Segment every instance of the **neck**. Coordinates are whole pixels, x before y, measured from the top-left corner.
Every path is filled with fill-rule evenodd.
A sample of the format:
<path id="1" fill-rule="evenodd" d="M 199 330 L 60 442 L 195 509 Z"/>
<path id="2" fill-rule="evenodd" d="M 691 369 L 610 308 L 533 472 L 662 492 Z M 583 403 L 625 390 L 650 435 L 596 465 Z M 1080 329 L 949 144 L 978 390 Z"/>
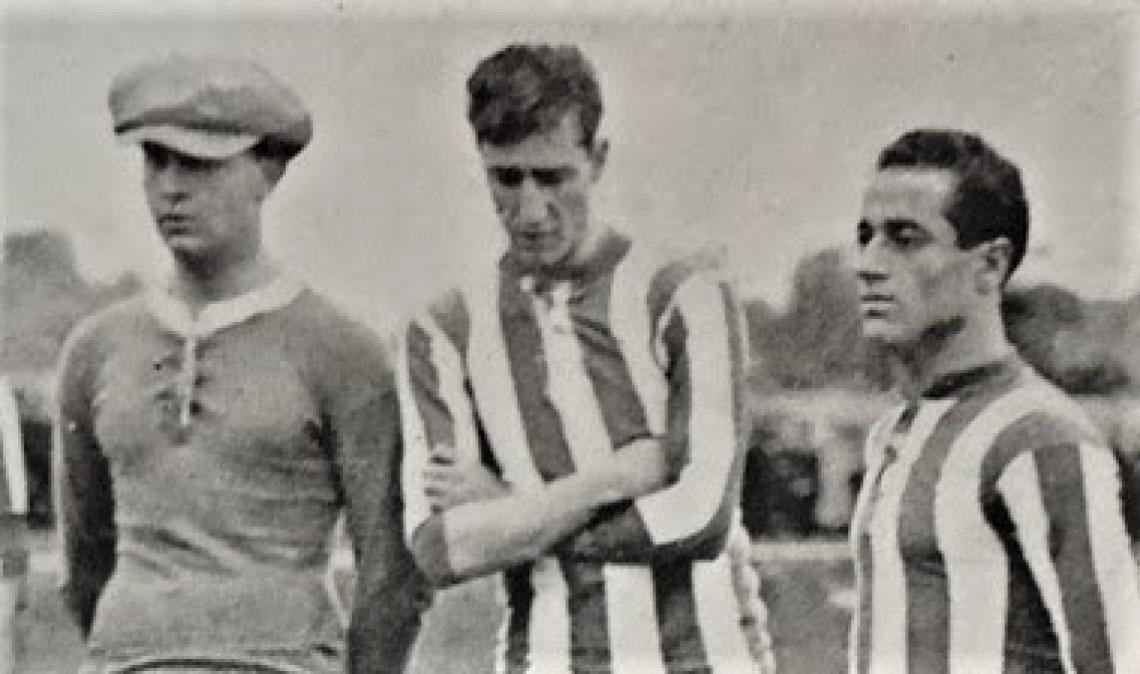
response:
<path id="1" fill-rule="evenodd" d="M 994 312 L 946 321 L 929 328 L 916 343 L 903 348 L 892 349 L 896 378 L 904 395 L 911 399 L 918 397 L 940 378 L 948 374 L 970 370 L 1008 357 L 1012 349 L 1005 335 L 999 312 Z"/>
<path id="2" fill-rule="evenodd" d="M 253 256 L 230 261 L 212 260 L 207 263 L 195 264 L 177 260 L 173 282 L 173 293 L 193 308 L 199 308 L 206 304 L 232 298 L 264 286 L 278 275 L 278 271 L 273 263 L 259 253 Z"/>

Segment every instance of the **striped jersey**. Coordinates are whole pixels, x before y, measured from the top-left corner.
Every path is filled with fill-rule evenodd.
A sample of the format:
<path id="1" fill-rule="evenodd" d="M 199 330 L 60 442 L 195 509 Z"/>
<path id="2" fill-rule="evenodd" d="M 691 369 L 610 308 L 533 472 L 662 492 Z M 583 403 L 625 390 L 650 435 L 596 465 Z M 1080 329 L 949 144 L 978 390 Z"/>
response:
<path id="1" fill-rule="evenodd" d="M 18 409 L 14 394 L 6 379 L 0 378 L 0 515 L 23 515 L 27 513 L 28 501 L 27 482 Z"/>
<path id="2" fill-rule="evenodd" d="M 27 570 L 28 556 L 21 533 L 24 518 L 28 509 L 28 489 L 18 408 L 14 395 L 6 379 L 0 376 L 0 580 L 23 575 Z"/>
<path id="3" fill-rule="evenodd" d="M 888 413 L 870 432 L 867 449 L 867 469 L 852 532 L 859 597 L 851 635 L 851 672 L 985 673 L 990 672 L 1140 672 L 1140 593 L 1122 517 L 1121 484 L 1114 458 L 1097 431 L 1074 402 L 1015 358 L 940 379 L 916 403 Z"/>
<path id="4" fill-rule="evenodd" d="M 750 566 L 738 514 L 742 461 L 742 362 L 744 347 L 739 313 L 726 286 L 689 263 L 667 263 L 616 233 L 609 234 L 590 261 L 559 279 L 540 283 L 513 265 L 508 254 L 498 267 L 444 298 L 408 327 L 399 369 L 406 452 L 403 470 L 406 530 L 411 537 L 431 514 L 420 477 L 435 447 L 453 447 L 460 455 L 479 459 L 516 489 L 526 489 L 566 475 L 637 438 L 660 437 L 677 480 L 669 488 L 607 510 L 556 553 L 500 574 L 506 613 L 496 656 L 499 672 L 751 672 L 767 645 L 754 570 Z"/>

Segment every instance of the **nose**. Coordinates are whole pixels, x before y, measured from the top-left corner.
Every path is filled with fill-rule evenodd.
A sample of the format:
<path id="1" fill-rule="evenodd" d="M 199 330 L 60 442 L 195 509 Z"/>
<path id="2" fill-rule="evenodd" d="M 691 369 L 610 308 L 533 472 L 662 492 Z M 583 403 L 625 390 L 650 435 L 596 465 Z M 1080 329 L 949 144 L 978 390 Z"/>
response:
<path id="1" fill-rule="evenodd" d="M 520 225 L 539 225 L 547 218 L 547 197 L 530 176 L 526 176 L 517 190 L 518 208 L 516 217 Z"/>
<path id="2" fill-rule="evenodd" d="M 147 170 L 147 179 L 153 191 L 163 198 L 176 201 L 186 196 L 186 186 L 180 169 L 175 162 L 167 162 L 161 165 L 148 165 Z"/>
<path id="3" fill-rule="evenodd" d="M 874 237 L 864 245 L 858 247 L 855 262 L 855 270 L 856 276 L 862 283 L 871 284 L 885 280 L 888 276 L 882 258 L 882 247 L 879 243 L 879 237 Z"/>

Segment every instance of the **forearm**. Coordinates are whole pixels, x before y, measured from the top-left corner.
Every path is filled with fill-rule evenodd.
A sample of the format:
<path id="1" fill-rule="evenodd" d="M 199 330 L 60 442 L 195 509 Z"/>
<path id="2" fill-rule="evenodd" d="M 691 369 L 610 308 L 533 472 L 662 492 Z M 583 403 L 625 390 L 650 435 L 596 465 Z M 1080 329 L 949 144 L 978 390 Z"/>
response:
<path id="1" fill-rule="evenodd" d="M 597 508 L 626 498 L 627 484 L 623 484 L 619 475 L 607 470 L 597 470 L 570 475 L 532 491 L 517 491 L 497 500 L 465 504 L 435 515 L 417 530 L 412 543 L 418 562 L 435 584 L 446 584 L 482 575 L 535 559 L 590 521 Z"/>

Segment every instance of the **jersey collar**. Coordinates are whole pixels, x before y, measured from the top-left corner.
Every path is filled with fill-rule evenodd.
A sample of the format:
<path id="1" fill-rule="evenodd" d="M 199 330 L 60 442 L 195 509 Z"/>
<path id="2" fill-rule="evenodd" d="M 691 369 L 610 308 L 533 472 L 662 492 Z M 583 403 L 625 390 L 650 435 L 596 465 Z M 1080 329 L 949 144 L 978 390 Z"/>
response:
<path id="1" fill-rule="evenodd" d="M 181 335 L 203 337 L 248 320 L 258 315 L 268 313 L 284 307 L 293 302 L 305 287 L 300 281 L 285 275 L 279 275 L 266 285 L 228 299 L 204 305 L 195 317 L 186 303 L 166 289 L 156 289 L 146 295 L 146 302 L 150 313 L 166 328 Z"/>
<path id="2" fill-rule="evenodd" d="M 962 370 L 946 373 L 938 377 L 924 390 L 922 397 L 926 399 L 941 399 L 951 397 L 962 397 L 982 387 L 989 387 L 999 382 L 1009 380 L 1017 376 L 1024 364 L 1018 355 L 1012 354 L 1000 359 Z"/>

